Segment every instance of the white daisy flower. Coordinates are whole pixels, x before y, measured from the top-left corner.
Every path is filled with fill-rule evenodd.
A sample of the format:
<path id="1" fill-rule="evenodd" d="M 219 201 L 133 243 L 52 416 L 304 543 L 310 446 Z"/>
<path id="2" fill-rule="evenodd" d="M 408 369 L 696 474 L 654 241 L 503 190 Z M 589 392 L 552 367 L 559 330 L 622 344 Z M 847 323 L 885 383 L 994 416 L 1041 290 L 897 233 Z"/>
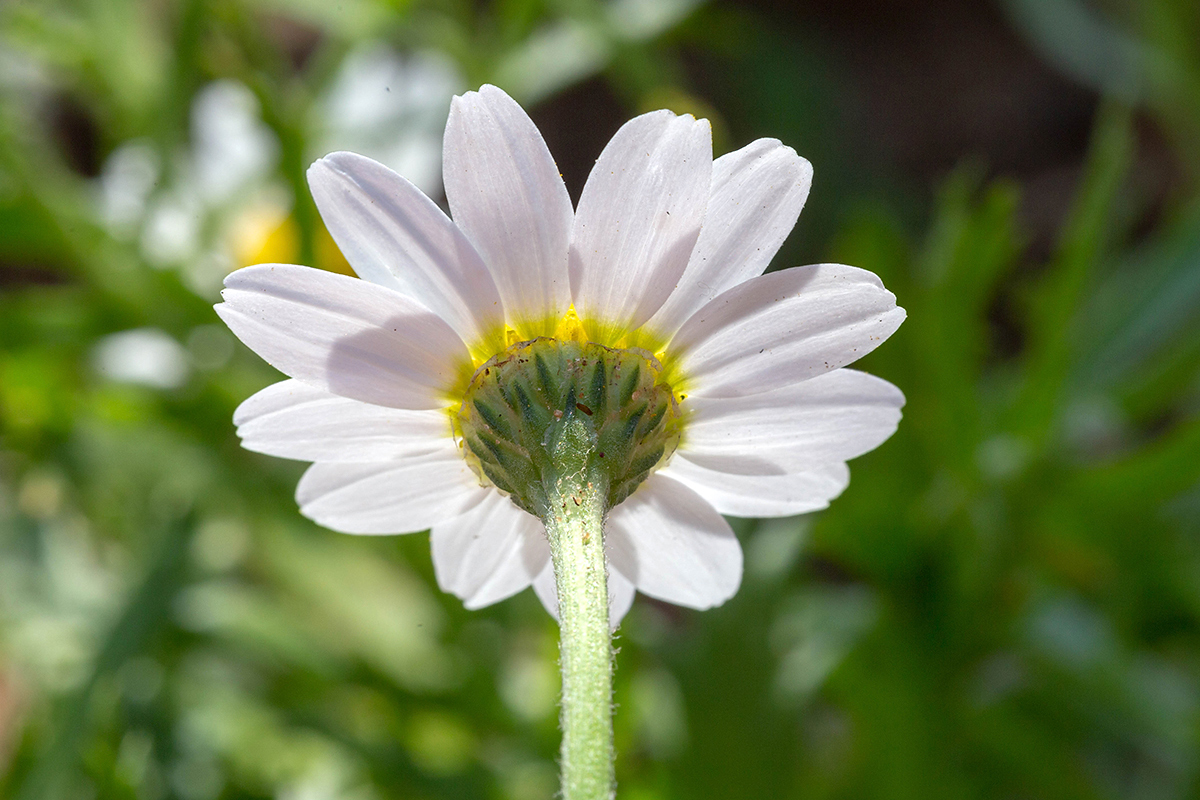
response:
<path id="1" fill-rule="evenodd" d="M 478 609 L 532 586 L 552 614 L 556 607 L 553 570 L 535 489 L 537 458 L 520 414 L 540 432 L 563 415 L 586 414 L 600 442 L 615 441 L 606 531 L 611 624 L 627 613 L 636 592 L 698 610 L 721 604 L 736 592 L 743 572 L 741 548 L 722 514 L 750 517 L 793 515 L 822 508 L 849 483 L 846 461 L 879 446 L 897 427 L 904 395 L 888 382 L 845 367 L 891 336 L 906 316 L 874 273 L 831 263 L 761 274 L 795 223 L 811 185 L 810 163 L 776 140 L 764 139 L 714 160 L 708 122 L 657 110 L 627 122 L 600 154 L 575 210 L 543 138 L 525 112 L 499 88 L 488 86 L 454 99 L 444 138 L 444 181 L 451 217 L 407 181 L 371 159 L 337 152 L 313 164 L 308 176 L 320 213 L 359 279 L 294 265 L 258 265 L 230 274 L 218 313 L 241 340 L 290 378 L 249 398 L 234 415 L 246 449 L 313 462 L 296 492 L 302 513 L 330 529 L 357 534 L 390 534 L 429 529 L 438 584 Z M 551 404 L 532 411 L 519 384 Z"/>

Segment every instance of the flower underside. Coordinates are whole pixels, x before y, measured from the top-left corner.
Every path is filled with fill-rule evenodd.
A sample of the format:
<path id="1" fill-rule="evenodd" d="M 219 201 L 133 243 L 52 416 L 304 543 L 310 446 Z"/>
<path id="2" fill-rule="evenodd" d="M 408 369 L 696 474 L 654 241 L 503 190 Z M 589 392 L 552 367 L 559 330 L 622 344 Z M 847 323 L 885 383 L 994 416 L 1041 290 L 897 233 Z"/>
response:
<path id="1" fill-rule="evenodd" d="M 509 495 L 516 505 L 542 519 L 552 511 L 549 498 L 556 497 L 554 482 L 568 470 L 583 470 L 587 480 L 603 491 L 607 508 L 613 508 L 632 493 L 652 471 L 672 455 L 679 441 L 683 418 L 675 394 L 662 377 L 663 367 L 651 353 L 637 348 L 617 349 L 578 339 L 541 337 L 513 344 L 478 367 L 451 419 L 467 461 L 481 478 Z"/>

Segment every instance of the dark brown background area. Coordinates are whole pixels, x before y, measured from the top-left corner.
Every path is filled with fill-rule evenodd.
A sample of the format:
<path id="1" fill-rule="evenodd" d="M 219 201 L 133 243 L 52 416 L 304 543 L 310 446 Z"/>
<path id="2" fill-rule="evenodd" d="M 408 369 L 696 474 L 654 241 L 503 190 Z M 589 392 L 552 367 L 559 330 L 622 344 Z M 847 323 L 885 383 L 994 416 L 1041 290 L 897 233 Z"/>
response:
<path id="1" fill-rule="evenodd" d="M 692 90 L 727 111 L 730 149 L 758 136 L 774 136 L 792 145 L 815 165 L 814 198 L 821 197 L 822 208 L 810 204 L 800 225 L 821 243 L 838 222 L 842 195 L 882 194 L 902 214 L 928 204 L 931 192 L 951 170 L 968 160 L 990 178 L 1011 178 L 1021 184 L 1021 213 L 1033 261 L 1046 256 L 1076 185 L 1099 98 L 1096 92 L 1059 73 L 1017 33 L 999 5 L 981 0 L 819 0 L 738 0 L 712 5 L 700 13 L 726 18 L 729 41 L 714 45 L 706 23 L 703 42 L 690 41 L 687 25 L 678 37 Z M 569 89 L 535 108 L 532 113 L 557 159 L 573 197 L 577 198 L 595 157 L 618 126 L 633 112 L 611 89 L 612 82 L 601 76 Z M 1152 125 L 1142 125 L 1137 179 L 1143 191 L 1161 201 L 1178 177 L 1178 168 Z M 729 75 L 757 69 L 780 84 L 773 92 L 786 95 L 791 82 L 799 95 L 814 95 L 789 119 L 771 119 L 760 109 L 786 107 L 744 95 L 745 80 L 731 81 Z M 819 245 L 804 254 L 819 257 Z"/>

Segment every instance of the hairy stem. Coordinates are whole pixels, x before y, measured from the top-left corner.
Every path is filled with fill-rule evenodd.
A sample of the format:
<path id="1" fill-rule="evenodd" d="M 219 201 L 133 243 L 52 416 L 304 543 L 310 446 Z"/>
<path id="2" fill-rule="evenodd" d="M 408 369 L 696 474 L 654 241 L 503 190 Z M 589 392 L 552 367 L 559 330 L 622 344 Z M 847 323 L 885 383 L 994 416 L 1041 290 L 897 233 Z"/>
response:
<path id="1" fill-rule="evenodd" d="M 584 432 L 567 430 L 554 448 L 555 474 L 544 477 L 548 507 L 542 515 L 550 544 L 556 582 L 561 633 L 562 704 L 561 715 L 563 738 L 561 751 L 562 791 L 563 800 L 611 800 L 614 796 L 612 712 L 612 655 L 603 531 L 607 490 L 602 474 L 589 468 L 592 443 Z"/>

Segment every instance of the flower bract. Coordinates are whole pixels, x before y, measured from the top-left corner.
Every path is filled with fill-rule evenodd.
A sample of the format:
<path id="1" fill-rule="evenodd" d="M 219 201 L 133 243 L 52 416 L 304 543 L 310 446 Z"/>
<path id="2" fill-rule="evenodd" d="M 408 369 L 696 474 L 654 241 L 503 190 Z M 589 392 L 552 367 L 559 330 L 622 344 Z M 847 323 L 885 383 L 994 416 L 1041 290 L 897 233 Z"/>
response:
<path id="1" fill-rule="evenodd" d="M 450 216 L 406 180 L 369 158 L 334 152 L 310 167 L 309 183 L 323 220 L 360 279 L 293 265 L 257 265 L 230 274 L 217 312 L 241 340 L 290 378 L 245 400 L 234 417 L 245 448 L 313 463 L 296 489 L 302 513 L 331 529 L 358 534 L 391 534 L 430 529 L 437 582 L 476 609 L 532 586 L 549 610 L 556 609 L 555 584 L 536 494 L 525 491 L 537 467 L 530 430 L 563 414 L 585 414 L 599 441 L 614 441 L 613 491 L 605 532 L 611 620 L 620 621 L 637 591 L 664 601 L 703 610 L 733 596 L 742 575 L 742 551 L 723 515 L 762 517 L 794 515 L 823 508 L 848 485 L 847 461 L 880 445 L 897 426 L 904 395 L 888 382 L 846 367 L 895 332 L 905 315 L 874 273 L 827 263 L 762 274 L 797 220 L 811 185 L 811 165 L 777 140 L 761 139 L 714 160 L 708 122 L 657 110 L 626 122 L 601 153 L 575 208 L 540 132 L 517 103 L 497 87 L 485 86 L 453 100 L 444 140 L 444 181 Z M 640 382 L 623 395 L 620 382 L 633 372 Z"/>

